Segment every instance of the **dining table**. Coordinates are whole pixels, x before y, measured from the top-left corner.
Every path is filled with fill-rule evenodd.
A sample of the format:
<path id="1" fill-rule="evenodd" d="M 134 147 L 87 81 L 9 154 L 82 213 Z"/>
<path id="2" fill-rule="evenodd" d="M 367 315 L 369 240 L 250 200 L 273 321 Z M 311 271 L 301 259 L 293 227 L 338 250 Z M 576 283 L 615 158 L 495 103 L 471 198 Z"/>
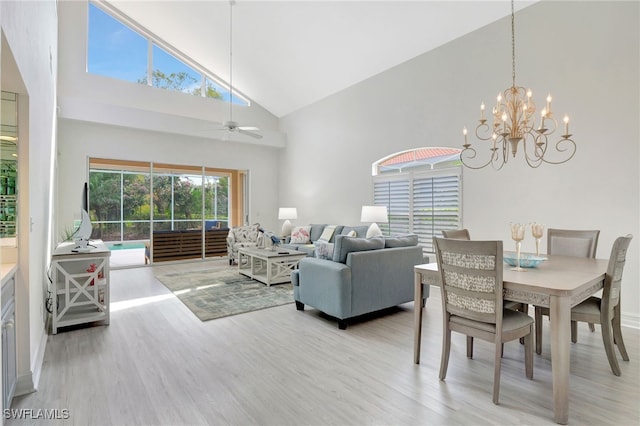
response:
<path id="1" fill-rule="evenodd" d="M 503 288 L 505 300 L 549 308 L 551 364 L 552 368 L 553 412 L 555 423 L 567 425 L 569 414 L 570 348 L 570 328 L 571 308 L 602 289 L 609 260 L 555 255 L 547 255 L 545 260 L 534 268 L 526 268 L 522 271 L 512 270 L 512 266 L 503 263 Z M 415 301 L 423 299 L 424 285 L 440 286 L 441 278 L 437 263 L 415 265 Z M 416 303 L 414 330 L 414 362 L 419 365 L 423 310 L 422 304 Z"/>

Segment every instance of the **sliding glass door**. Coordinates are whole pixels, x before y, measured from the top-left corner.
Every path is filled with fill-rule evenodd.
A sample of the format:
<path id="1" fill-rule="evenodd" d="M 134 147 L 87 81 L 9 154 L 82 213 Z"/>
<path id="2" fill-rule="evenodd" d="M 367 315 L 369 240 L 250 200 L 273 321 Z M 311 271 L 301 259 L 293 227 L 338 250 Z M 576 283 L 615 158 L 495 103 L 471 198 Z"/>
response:
<path id="1" fill-rule="evenodd" d="M 108 244 L 122 245 L 126 243 L 146 243 L 148 252 L 154 233 L 187 231 L 200 233 L 202 237 L 202 248 L 200 257 L 205 258 L 208 252 L 205 248 L 205 233 L 211 229 L 224 230 L 234 222 L 230 217 L 233 207 L 231 192 L 234 177 L 243 176 L 241 171 L 217 169 L 203 167 L 126 161 L 90 158 L 89 163 L 89 211 L 94 229 L 92 238 L 101 239 Z"/>

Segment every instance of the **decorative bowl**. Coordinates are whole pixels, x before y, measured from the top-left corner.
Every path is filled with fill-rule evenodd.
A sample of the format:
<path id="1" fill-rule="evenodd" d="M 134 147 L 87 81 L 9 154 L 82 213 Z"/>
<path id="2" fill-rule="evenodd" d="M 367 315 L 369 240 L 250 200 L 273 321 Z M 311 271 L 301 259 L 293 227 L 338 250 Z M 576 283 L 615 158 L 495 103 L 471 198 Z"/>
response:
<path id="1" fill-rule="evenodd" d="M 534 268 L 544 261 L 548 259 L 542 256 L 538 256 L 531 254 L 521 253 L 520 258 L 520 267 L 527 268 Z M 517 257 L 515 252 L 505 252 L 503 256 L 504 261 L 511 266 L 517 266 Z"/>

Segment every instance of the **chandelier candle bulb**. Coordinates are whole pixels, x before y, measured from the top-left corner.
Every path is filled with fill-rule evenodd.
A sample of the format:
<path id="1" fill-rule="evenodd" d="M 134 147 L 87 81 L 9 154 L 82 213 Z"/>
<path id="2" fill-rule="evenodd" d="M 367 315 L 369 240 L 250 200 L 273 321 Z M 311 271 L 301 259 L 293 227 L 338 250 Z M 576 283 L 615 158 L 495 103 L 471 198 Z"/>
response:
<path id="1" fill-rule="evenodd" d="M 481 120 L 484 120 L 484 116 L 485 106 L 484 102 L 482 102 L 480 107 L 481 111 Z"/>
<path id="2" fill-rule="evenodd" d="M 550 105 L 552 100 L 552 98 L 550 94 L 549 93 L 546 99 L 547 102 L 546 109 L 548 115 L 551 115 L 551 109 Z"/>
<path id="3" fill-rule="evenodd" d="M 565 124 L 565 135 L 569 135 L 569 129 L 568 125 L 569 123 L 569 119 L 568 115 L 565 115 L 563 120 Z"/>
<path id="4" fill-rule="evenodd" d="M 546 114 L 546 109 L 542 109 L 541 114 L 541 121 L 540 123 L 539 130 L 542 130 L 544 127 L 544 122 Z"/>

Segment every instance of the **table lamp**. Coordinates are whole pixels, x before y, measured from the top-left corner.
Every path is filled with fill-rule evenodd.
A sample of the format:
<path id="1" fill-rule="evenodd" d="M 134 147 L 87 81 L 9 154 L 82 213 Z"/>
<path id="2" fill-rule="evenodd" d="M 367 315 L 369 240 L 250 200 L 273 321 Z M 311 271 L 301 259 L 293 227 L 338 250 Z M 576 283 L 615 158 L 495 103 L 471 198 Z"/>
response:
<path id="1" fill-rule="evenodd" d="M 361 222 L 372 222 L 367 231 L 366 237 L 369 238 L 383 235 L 382 232 L 376 222 L 384 223 L 388 223 L 387 206 L 370 206 L 364 205 L 366 206 L 362 206 L 361 217 Z"/>
<path id="2" fill-rule="evenodd" d="M 282 208 L 282 206 L 279 210 L 278 219 L 282 220 L 284 219 L 285 221 L 282 226 L 281 236 L 285 237 L 290 235 L 293 227 L 289 219 L 297 219 L 297 208 L 286 207 Z"/>

